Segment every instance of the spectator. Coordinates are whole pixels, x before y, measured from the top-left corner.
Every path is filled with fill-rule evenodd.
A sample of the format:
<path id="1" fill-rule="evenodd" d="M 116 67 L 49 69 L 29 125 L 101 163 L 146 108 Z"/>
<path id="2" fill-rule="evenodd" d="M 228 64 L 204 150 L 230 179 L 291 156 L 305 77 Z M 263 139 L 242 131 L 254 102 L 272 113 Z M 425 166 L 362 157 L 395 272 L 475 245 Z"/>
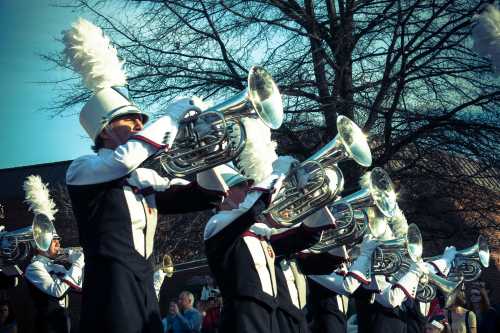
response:
<path id="1" fill-rule="evenodd" d="M 462 287 L 462 290 L 458 291 L 455 302 L 453 304 L 446 312 L 447 317 L 450 329 L 450 333 L 477 333 L 476 316 L 474 312 L 469 310 L 464 307 L 466 306 L 465 299 L 465 291 Z"/>
<path id="2" fill-rule="evenodd" d="M 17 325 L 12 309 L 8 300 L 3 300 L 1 301 L 0 302 L 0 333 L 17 333 Z"/>
<path id="3" fill-rule="evenodd" d="M 166 333 L 196 333 L 201 332 L 202 315 L 199 311 L 193 308 L 194 301 L 194 297 L 192 293 L 188 291 L 184 291 L 180 293 L 177 304 L 175 302 L 171 302 L 169 308 L 169 314 L 166 319 Z"/>
<path id="4" fill-rule="evenodd" d="M 217 333 L 218 331 L 220 317 L 222 301 L 222 297 L 212 297 L 208 300 L 208 304 L 205 308 L 205 314 L 203 318 L 202 329 L 202 333 Z"/>
<path id="5" fill-rule="evenodd" d="M 489 299 L 487 291 L 483 283 L 477 283 L 472 286 L 470 293 L 470 302 L 472 305 L 472 307 L 476 314 L 478 323 L 478 333 L 491 333 L 500 332 L 500 306 L 492 306 Z"/>

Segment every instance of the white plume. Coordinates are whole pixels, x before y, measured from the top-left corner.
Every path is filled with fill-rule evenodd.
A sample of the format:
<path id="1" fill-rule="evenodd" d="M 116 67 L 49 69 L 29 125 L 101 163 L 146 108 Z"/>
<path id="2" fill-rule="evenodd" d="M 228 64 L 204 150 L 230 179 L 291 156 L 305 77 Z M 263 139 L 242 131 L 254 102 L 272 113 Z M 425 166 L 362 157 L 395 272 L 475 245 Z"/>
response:
<path id="1" fill-rule="evenodd" d="M 273 172 L 272 164 L 278 157 L 276 153 L 276 142 L 271 140 L 271 130 L 260 119 L 248 118 L 243 118 L 242 122 L 246 131 L 247 139 L 245 147 L 239 157 L 238 164 L 244 175 L 252 179 L 257 183 L 263 180 Z"/>
<path id="2" fill-rule="evenodd" d="M 44 185 L 39 175 L 35 175 L 28 176 L 23 185 L 25 193 L 25 201 L 30 205 L 29 210 L 34 212 L 35 215 L 41 214 L 45 215 L 52 221 L 54 220 L 54 216 L 57 211 L 56 206 L 52 199 L 50 197 L 50 193 L 45 183 Z"/>
<path id="3" fill-rule="evenodd" d="M 473 49 L 482 56 L 490 58 L 494 69 L 497 74 L 500 74 L 500 11 L 492 5 L 488 5 L 482 13 L 473 17 L 474 25 L 472 29 L 472 35 L 474 42 Z"/>
<path id="4" fill-rule="evenodd" d="M 369 171 L 360 177 L 359 183 L 360 187 L 365 188 L 370 188 L 371 180 L 371 171 Z"/>
<path id="5" fill-rule="evenodd" d="M 74 70 L 81 75 L 84 83 L 87 88 L 94 91 L 114 86 L 124 86 L 126 83 L 126 74 L 123 69 L 123 65 L 124 61 L 119 60 L 116 49 L 111 45 L 110 40 L 101 29 L 85 19 L 79 18 L 72 26 L 70 30 L 64 32 L 63 41 L 65 45 L 64 53 L 69 60 Z"/>
<path id="6" fill-rule="evenodd" d="M 405 236 L 407 234 L 408 230 L 408 225 L 407 220 L 402 210 L 398 207 L 397 207 L 395 216 L 390 219 L 390 226 L 396 238 Z"/>

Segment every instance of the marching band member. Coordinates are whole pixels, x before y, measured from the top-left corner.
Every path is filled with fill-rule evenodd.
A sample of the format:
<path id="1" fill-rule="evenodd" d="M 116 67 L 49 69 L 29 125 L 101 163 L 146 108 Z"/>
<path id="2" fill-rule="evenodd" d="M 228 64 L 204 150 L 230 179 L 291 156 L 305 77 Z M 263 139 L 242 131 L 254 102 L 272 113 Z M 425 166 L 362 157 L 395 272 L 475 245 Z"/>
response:
<path id="1" fill-rule="evenodd" d="M 327 332 L 333 331 L 338 332 L 345 332 L 347 329 L 347 317 L 346 319 L 347 310 L 346 297 L 350 297 L 362 284 L 362 282 L 366 282 L 369 275 L 371 264 L 371 257 L 374 250 L 378 245 L 378 241 L 369 236 L 365 236 L 360 246 L 360 253 L 356 260 L 351 264 L 347 272 L 345 270 L 339 269 L 328 275 L 309 275 L 308 277 L 311 281 L 311 288 L 316 295 L 322 295 L 322 302 L 325 306 L 321 311 L 327 312 L 324 314 L 321 312 L 313 312 L 314 321 L 312 326 L 319 330 Z M 321 290 L 324 294 L 319 294 Z"/>
<path id="2" fill-rule="evenodd" d="M 168 107 L 165 115 L 144 128 L 148 117 L 133 104 L 124 91 L 125 77 L 122 68 L 122 63 L 116 56 L 116 52 L 100 29 L 87 21 L 80 19 L 64 36 L 65 50 L 75 70 L 82 75 L 85 83 L 94 93 L 80 113 L 81 124 L 95 145 L 96 154 L 83 156 L 73 161 L 67 171 L 66 180 L 79 230 L 80 241 L 86 256 L 85 277 L 82 301 L 81 332 L 161 332 L 162 328 L 157 298 L 155 294 L 151 258 L 158 213 L 163 214 L 181 213 L 212 208 L 220 203 L 225 187 L 219 187 L 217 174 L 212 170 L 197 174 L 197 180 L 191 183 L 180 179 L 168 179 L 160 176 L 153 169 L 138 168 L 148 157 L 171 146 L 176 135 L 179 122 L 189 110 L 200 110 L 206 106 L 197 98 L 187 98 L 179 99 Z"/>
<path id="3" fill-rule="evenodd" d="M 36 254 L 26 269 L 24 276 L 27 281 L 37 313 L 36 312 L 35 326 L 38 332 L 70 332 L 70 320 L 68 312 L 68 291 L 72 288 L 81 291 L 82 273 L 84 265 L 84 258 L 83 253 L 73 253 L 67 257 L 71 266 L 68 270 L 62 265 L 53 262 L 60 250 L 59 236 L 54 234 L 53 239 L 47 251 L 36 249 Z M 27 201 L 35 214 L 43 214 L 52 222 L 56 212 L 55 205 L 49 196 L 49 192 L 39 176 L 29 176 L 24 184 Z"/>
<path id="4" fill-rule="evenodd" d="M 35 320 L 35 326 L 38 332 L 61 332 L 70 333 L 70 319 L 68 311 L 69 302 L 68 293 L 72 288 L 79 291 L 81 290 L 82 273 L 84 265 L 84 257 L 82 252 L 76 252 L 67 258 L 71 266 L 68 270 L 64 266 L 54 262 L 60 248 L 59 238 L 55 236 L 48 251 L 43 251 L 37 250 L 37 254 L 33 258 L 31 262 L 27 267 L 24 275 L 25 279 L 29 282 L 28 286 L 37 312 Z"/>
<path id="5" fill-rule="evenodd" d="M 308 332 L 308 325 L 306 316 L 307 294 L 307 283 L 305 274 L 319 269 L 331 271 L 325 261 L 321 267 L 316 266 L 325 257 L 321 255 L 310 255 L 303 253 L 280 251 L 276 249 L 277 254 L 275 263 L 278 294 L 278 307 L 276 313 L 280 332 Z M 302 249 L 310 248 L 320 240 L 323 230 L 335 227 L 335 220 L 328 209 L 322 208 L 306 218 L 297 226 L 286 229 L 279 229 L 271 234 L 269 241 L 274 248 L 278 247 L 276 240 L 279 236 L 284 242 L 290 242 L 289 237 L 281 237 L 280 234 L 286 234 L 302 227 L 306 227 L 307 233 L 295 233 L 299 238 L 295 242 L 301 245 Z"/>
<path id="6" fill-rule="evenodd" d="M 270 177 L 265 188 L 261 186 L 250 190 L 247 179 L 241 176 L 234 170 L 231 175 L 231 170 L 222 174 L 230 188 L 228 195 L 221 207 L 221 211 L 212 217 L 206 225 L 204 234 L 206 253 L 209 266 L 220 288 L 224 304 L 221 319 L 220 332 L 279 332 L 275 314 L 277 303 L 276 274 L 274 267 L 275 252 L 270 244 L 258 236 L 260 225 L 254 225 L 264 209 L 273 185 L 279 178 L 288 171 L 293 159 L 282 159 L 279 166 L 275 164 L 275 174 Z"/>
<path id="7" fill-rule="evenodd" d="M 408 304 L 407 333 L 415 333 L 422 332 L 425 328 L 430 307 L 430 303 L 417 302 L 416 300 L 412 303 Z M 456 248 L 453 246 L 449 246 L 445 248 L 442 256 L 436 260 L 425 262 L 426 269 L 430 272 L 446 277 L 451 269 L 456 253 Z"/>
<path id="8" fill-rule="evenodd" d="M 262 212 L 272 200 L 272 194 L 277 191 L 294 160 L 287 156 L 277 158 L 274 149 L 275 144 L 270 141 L 270 130 L 257 120 L 245 119 L 244 125 L 248 136 L 248 144 L 240 156 L 239 164 L 247 175 L 259 184 L 250 186 L 250 180 L 239 174 L 236 170 L 228 168 L 223 175 L 230 190 L 218 213 L 211 218 L 206 226 L 204 235 L 207 259 L 224 299 L 224 304 L 220 328 L 220 332 L 288 332 L 289 325 L 300 326 L 304 321 L 302 311 L 290 307 L 282 300 L 279 286 L 285 279 L 278 263 L 278 257 L 291 255 L 311 246 L 318 241 L 322 230 L 333 226 L 332 222 L 312 219 L 305 221 L 300 225 L 271 235 L 270 223 Z"/>

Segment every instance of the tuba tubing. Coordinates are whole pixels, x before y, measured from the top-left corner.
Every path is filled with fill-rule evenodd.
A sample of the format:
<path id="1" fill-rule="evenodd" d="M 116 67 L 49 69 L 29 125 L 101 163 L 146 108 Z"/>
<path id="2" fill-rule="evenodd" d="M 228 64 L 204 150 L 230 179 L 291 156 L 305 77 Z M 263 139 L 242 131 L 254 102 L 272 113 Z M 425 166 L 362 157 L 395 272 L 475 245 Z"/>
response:
<path id="1" fill-rule="evenodd" d="M 284 119 L 282 100 L 278 89 L 270 74 L 263 67 L 253 66 L 249 72 L 247 80 L 248 86 L 240 93 L 202 112 L 186 118 L 181 121 L 181 125 L 171 150 L 156 156 L 165 172 L 171 176 L 178 177 L 183 177 L 206 170 L 225 163 L 237 158 L 246 144 L 246 136 L 244 127 L 241 122 L 242 117 L 259 117 L 270 129 L 276 129 L 280 127 Z M 198 122 L 205 123 L 208 132 L 201 136 L 197 128 Z"/>
<path id="2" fill-rule="evenodd" d="M 344 177 L 337 163 L 347 159 L 352 159 L 362 166 L 370 166 L 372 162 L 371 152 L 366 137 L 362 131 L 355 123 L 345 116 L 338 116 L 336 124 L 338 133 L 336 137 L 290 172 L 272 204 L 265 212 L 270 215 L 277 223 L 287 227 L 291 226 L 320 209 L 332 201 L 342 192 L 344 184 Z M 306 184 L 302 184 L 297 174 L 301 171 L 305 174 Z"/>

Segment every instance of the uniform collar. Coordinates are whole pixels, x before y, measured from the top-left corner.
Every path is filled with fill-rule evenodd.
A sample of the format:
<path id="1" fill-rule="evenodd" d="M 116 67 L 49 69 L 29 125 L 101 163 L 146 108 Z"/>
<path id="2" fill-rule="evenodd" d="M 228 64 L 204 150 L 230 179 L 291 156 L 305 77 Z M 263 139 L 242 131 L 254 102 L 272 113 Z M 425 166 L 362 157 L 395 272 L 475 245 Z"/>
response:
<path id="1" fill-rule="evenodd" d="M 53 261 L 54 260 L 50 258 L 43 255 L 38 254 L 33 257 L 32 261 L 39 261 L 47 265 L 47 264 L 51 264 Z"/>
<path id="2" fill-rule="evenodd" d="M 106 156 L 111 154 L 115 151 L 113 149 L 105 148 L 100 148 L 97 153 L 100 156 Z"/>

